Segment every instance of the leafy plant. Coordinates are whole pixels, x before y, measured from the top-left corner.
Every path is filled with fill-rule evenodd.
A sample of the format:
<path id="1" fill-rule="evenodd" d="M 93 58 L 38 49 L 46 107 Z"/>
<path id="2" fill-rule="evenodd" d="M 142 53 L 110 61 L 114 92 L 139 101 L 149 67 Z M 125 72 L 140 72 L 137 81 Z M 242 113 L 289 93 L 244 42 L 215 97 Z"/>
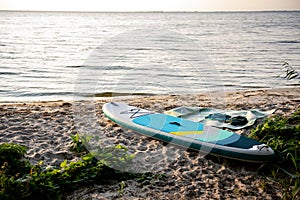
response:
<path id="1" fill-rule="evenodd" d="M 146 180 L 150 180 L 156 176 L 150 173 L 138 174 L 133 174 L 113 169 L 106 164 L 119 163 L 119 166 L 132 160 L 133 156 L 127 153 L 127 148 L 120 145 L 114 147 L 99 149 L 97 153 L 93 152 L 82 155 L 80 160 L 74 162 L 62 161 L 59 166 L 52 168 L 42 168 L 42 161 L 37 165 L 31 165 L 28 160 L 23 159 L 27 149 L 21 145 L 4 143 L 0 145 L 0 199 L 6 200 L 23 199 L 37 199 L 41 197 L 44 199 L 64 199 L 65 194 L 79 188 L 93 183 L 98 184 L 108 184 L 114 182 L 120 182 L 120 188 L 118 192 L 121 196 L 124 190 L 125 184 L 124 180 L 131 179 L 136 179 L 137 181 Z M 75 135 L 73 139 L 77 145 L 81 143 L 79 136 Z M 86 150 L 80 146 L 79 151 Z"/>
<path id="2" fill-rule="evenodd" d="M 156 174 L 148 173 L 144 173 L 140 175 L 136 180 L 141 183 L 145 185 L 150 184 L 152 184 L 153 185 L 155 180 L 161 180 L 165 178 L 167 176 L 164 174 Z"/>
<path id="3" fill-rule="evenodd" d="M 288 117 L 281 117 L 277 116 L 267 119 L 264 123 L 259 125 L 255 130 L 253 130 L 250 136 L 251 137 L 266 143 L 271 146 L 276 150 L 283 153 L 284 159 L 292 161 L 293 165 L 300 165 L 300 159 L 298 155 L 300 155 L 300 109 L 292 115 Z M 293 161 L 294 158 L 297 161 Z"/>
<path id="4" fill-rule="evenodd" d="M 81 139 L 80 135 L 77 132 L 75 135 L 71 135 L 72 143 L 72 144 L 70 148 L 70 150 L 80 154 L 81 153 L 86 153 L 87 151 L 86 147 L 85 146 L 86 143 L 84 143 L 89 141 L 86 139 Z"/>
<path id="5" fill-rule="evenodd" d="M 0 145 L 0 159 L 1 163 L 0 178 L 0 199 L 34 199 L 43 196 L 44 199 L 61 199 L 64 195 L 66 193 L 90 183 L 105 184 L 137 177 L 138 175 L 119 171 L 106 166 L 102 160 L 98 160 L 91 154 L 84 155 L 81 160 L 74 162 L 63 161 L 58 167 L 54 168 L 43 169 L 40 165 L 32 165 L 27 161 L 23 159 L 26 151 L 25 147 L 18 145 L 5 143 Z"/>
<path id="6" fill-rule="evenodd" d="M 96 158 L 105 164 L 105 165 L 120 169 L 127 170 L 123 168 L 129 165 L 134 157 L 134 154 L 130 154 L 129 155 L 128 150 L 125 146 L 119 145 L 114 146 L 104 147 L 96 136 L 86 135 L 81 135 L 81 137 L 78 133 L 75 135 L 71 136 L 72 140 L 72 145 L 70 148 L 70 150 L 75 152 L 81 155 L 83 160 L 89 160 L 91 156 Z M 86 147 L 92 148 L 90 144 L 89 146 L 89 141 L 93 140 L 92 139 L 96 141 L 97 145 L 92 145 L 93 148 L 91 149 L 89 154 L 86 154 L 88 151 Z"/>
<path id="7" fill-rule="evenodd" d="M 5 172 L 5 173 L 10 175 L 11 176 L 18 176 L 18 173 L 24 173 L 30 170 L 30 164 L 29 162 L 25 160 L 21 160 L 24 156 L 26 152 L 26 147 L 19 145 L 11 143 L 5 143 L 1 145 L 0 146 L 0 159 L 1 173 Z M 15 170 L 19 168 L 23 169 L 21 170 Z"/>
<path id="8" fill-rule="evenodd" d="M 283 62 L 285 63 L 281 66 L 285 69 L 285 74 L 284 78 L 288 80 L 296 79 L 296 78 L 300 79 L 300 75 L 299 72 L 298 72 L 291 66 L 290 65 L 288 62 Z"/>
<path id="9" fill-rule="evenodd" d="M 268 165 L 271 167 L 271 173 L 274 179 L 276 179 L 283 187 L 284 191 L 284 199 L 293 199 L 300 194 L 300 108 L 295 113 L 288 117 L 281 117 L 277 116 L 267 119 L 266 119 L 264 123 L 259 125 L 256 129 L 252 131 L 250 137 L 259 140 L 273 148 L 276 152 L 278 156 L 277 164 Z"/>
<path id="10" fill-rule="evenodd" d="M 126 170 L 126 166 L 130 166 L 132 159 L 136 156 L 133 154 L 128 154 L 128 149 L 125 147 L 121 145 L 115 145 L 117 146 L 105 147 L 104 148 L 100 146 L 96 149 L 91 152 L 96 158 L 100 160 L 108 166 L 111 166 L 115 168 L 120 169 Z"/>
<path id="11" fill-rule="evenodd" d="M 124 192 L 125 184 L 125 182 L 123 181 L 121 181 L 118 191 L 119 196 L 122 197 Z"/>

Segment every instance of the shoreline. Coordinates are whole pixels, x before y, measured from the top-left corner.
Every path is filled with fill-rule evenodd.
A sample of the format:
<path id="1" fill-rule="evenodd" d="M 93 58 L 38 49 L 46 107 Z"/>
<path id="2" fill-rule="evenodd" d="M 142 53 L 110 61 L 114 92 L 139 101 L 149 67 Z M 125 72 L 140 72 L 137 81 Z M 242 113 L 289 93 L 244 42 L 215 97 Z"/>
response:
<path id="1" fill-rule="evenodd" d="M 285 91 L 296 89 L 297 89 L 297 86 L 286 86 L 288 87 L 272 88 L 264 88 L 242 89 L 236 89 L 220 91 L 220 90 L 208 92 L 199 93 L 173 94 L 164 94 L 146 93 L 142 93 L 136 92 L 132 93 L 126 92 L 127 93 L 117 92 L 108 92 L 110 91 L 93 94 L 95 95 L 94 96 L 90 95 L 86 97 L 76 97 L 60 98 L 54 99 L 56 98 L 52 98 L 49 100 L 47 100 L 43 98 L 42 100 L 35 100 L 39 98 L 38 96 L 37 96 L 31 99 L 26 97 L 27 98 L 21 99 L 23 98 L 18 98 L 18 100 L 0 100 L 0 107 L 1 105 L 12 104 L 35 103 L 62 102 L 69 102 L 69 103 L 77 101 L 92 101 L 90 100 L 96 101 L 109 100 L 115 98 L 122 99 L 120 100 L 133 98 L 150 97 L 157 97 L 180 96 L 185 96 L 206 95 L 211 94 L 212 96 L 228 94 L 240 93 L 240 92 L 244 93 L 258 91 L 272 91 L 276 92 Z"/>
<path id="2" fill-rule="evenodd" d="M 75 122 L 76 112 L 76 106 L 94 106 L 91 111 L 96 117 L 95 132 L 104 133 L 106 137 L 105 141 L 127 146 L 130 152 L 142 152 L 151 157 L 151 152 L 161 152 L 162 159 L 157 162 L 158 172 L 166 175 L 166 180 L 156 180 L 154 185 L 144 185 L 132 180 L 126 181 L 122 198 L 150 199 L 173 198 L 181 199 L 214 198 L 252 198 L 271 199 L 282 198 L 282 193 L 280 185 L 256 174 L 242 165 L 232 168 L 232 164 L 215 162 L 211 159 L 203 158 L 195 152 L 168 146 L 168 153 L 171 149 L 172 155 L 164 153 L 165 148 L 164 143 L 141 136 L 128 130 L 124 130 L 104 117 L 101 109 L 103 104 L 112 99 L 100 100 L 80 101 L 78 105 L 71 101 L 55 101 L 27 102 L 0 104 L 0 143 L 12 142 L 26 146 L 28 150 L 26 156 L 34 165 L 43 159 L 45 166 L 56 166 L 64 160 L 73 161 L 79 158 L 69 150 L 72 141 L 70 136 L 79 132 Z M 300 108 L 300 88 L 237 91 L 208 96 L 204 94 L 187 95 L 149 96 L 134 96 L 134 98 L 122 98 L 127 103 L 159 112 L 183 105 L 209 107 L 242 110 L 254 108 L 264 110 L 277 109 L 273 115 L 287 115 Z M 94 199 L 117 198 L 119 185 L 95 185 L 80 189 L 69 195 L 67 199 Z M 242 131 L 236 131 L 240 134 L 246 134 L 260 122 L 257 122 L 254 126 Z M 122 96 L 116 99 L 121 100 Z M 167 161 L 170 158 L 172 162 Z"/>

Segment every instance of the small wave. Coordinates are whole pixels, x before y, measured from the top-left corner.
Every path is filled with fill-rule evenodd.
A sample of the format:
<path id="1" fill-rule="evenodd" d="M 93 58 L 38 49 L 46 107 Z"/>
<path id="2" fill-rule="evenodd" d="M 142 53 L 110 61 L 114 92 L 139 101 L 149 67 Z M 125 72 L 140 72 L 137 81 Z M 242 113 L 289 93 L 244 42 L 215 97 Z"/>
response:
<path id="1" fill-rule="evenodd" d="M 141 51 L 152 50 L 151 48 L 150 48 L 137 48 L 133 50 Z"/>
<path id="2" fill-rule="evenodd" d="M 16 59 L 18 58 L 11 56 L 1 56 L 1 59 L 11 60 Z"/>
<path id="3" fill-rule="evenodd" d="M 0 51 L 0 53 L 5 54 L 21 54 L 19 52 L 7 51 Z M 1 48 L 1 43 L 0 46 Z"/>
<path id="4" fill-rule="evenodd" d="M 30 72 L 35 73 L 49 73 L 49 71 L 45 69 L 31 69 Z"/>
<path id="5" fill-rule="evenodd" d="M 55 96 L 53 97 L 58 96 L 74 96 L 74 93 L 72 92 L 43 92 L 39 93 L 35 92 L 25 92 L 20 94 L 17 96 L 22 97 L 44 97 Z"/>
<path id="6" fill-rule="evenodd" d="M 133 68 L 128 66 L 114 65 L 116 66 L 111 66 L 107 67 L 107 69 L 114 70 L 130 70 Z"/>
<path id="7" fill-rule="evenodd" d="M 127 66 L 115 65 L 116 66 L 112 66 L 102 67 L 103 68 L 113 70 L 128 70 L 133 68 Z M 82 67 L 89 68 L 101 68 L 100 66 L 96 66 L 82 65 L 73 65 L 69 66 L 66 66 L 66 68 L 84 68 Z"/>
<path id="8" fill-rule="evenodd" d="M 21 73 L 11 72 L 0 72 L 0 75 L 19 75 Z"/>
<path id="9" fill-rule="evenodd" d="M 110 97 L 125 96 L 153 96 L 156 94 L 150 93 L 141 93 L 135 92 L 137 93 L 128 93 L 112 92 L 101 92 L 103 93 L 98 93 L 94 95 L 90 95 L 92 96 L 99 97 Z"/>
<path id="10" fill-rule="evenodd" d="M 296 44 L 300 43 L 300 41 L 296 40 L 281 40 L 283 41 L 278 41 L 275 43 L 286 44 Z"/>
<path id="11" fill-rule="evenodd" d="M 258 85 L 252 84 L 254 85 L 249 84 L 251 85 L 241 85 L 240 88 L 247 89 L 263 89 L 267 87 L 262 85 Z"/>
<path id="12" fill-rule="evenodd" d="M 83 65 L 69 65 L 71 66 L 66 66 L 66 68 L 80 68 L 85 66 Z"/>

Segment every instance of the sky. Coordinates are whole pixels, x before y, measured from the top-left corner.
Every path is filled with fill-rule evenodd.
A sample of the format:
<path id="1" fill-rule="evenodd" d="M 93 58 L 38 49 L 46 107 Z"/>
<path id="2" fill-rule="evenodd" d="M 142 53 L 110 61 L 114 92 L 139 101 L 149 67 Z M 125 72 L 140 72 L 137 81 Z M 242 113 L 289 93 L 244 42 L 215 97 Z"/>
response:
<path id="1" fill-rule="evenodd" d="M 300 10 L 300 0 L 0 0 L 0 10 L 29 10 L 52 11 L 253 11 L 276 10 Z"/>

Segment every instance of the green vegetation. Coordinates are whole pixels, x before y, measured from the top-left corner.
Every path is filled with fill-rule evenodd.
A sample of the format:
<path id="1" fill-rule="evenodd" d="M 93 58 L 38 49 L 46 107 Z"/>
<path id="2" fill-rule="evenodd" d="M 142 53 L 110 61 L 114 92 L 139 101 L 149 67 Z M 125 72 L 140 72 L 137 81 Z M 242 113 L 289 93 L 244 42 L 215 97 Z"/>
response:
<path id="1" fill-rule="evenodd" d="M 119 145 L 107 147 L 102 147 L 99 138 L 95 137 L 94 138 L 90 135 L 81 135 L 81 136 L 77 133 L 76 135 L 72 136 L 71 136 L 73 143 L 69 149 L 79 155 L 81 155 L 84 160 L 90 158 L 88 157 L 92 156 L 100 160 L 107 166 L 113 167 L 113 168 L 117 169 L 121 169 L 126 171 L 126 166 L 130 166 L 131 162 L 134 157 L 134 154 L 127 154 L 128 150 L 125 146 Z M 85 148 L 90 146 L 89 143 L 92 140 L 90 139 L 94 139 L 98 142 L 96 146 L 95 144 L 93 149 L 89 149 L 89 151 Z"/>
<path id="2" fill-rule="evenodd" d="M 300 79 L 300 75 L 299 72 L 296 71 L 289 63 L 285 62 L 284 63 L 282 66 L 284 68 L 285 74 L 284 78 L 287 80 L 298 79 Z"/>
<path id="3" fill-rule="evenodd" d="M 264 143 L 268 145 L 277 152 L 277 163 L 269 165 L 264 165 L 270 168 L 271 176 L 282 185 L 284 192 L 284 199 L 295 199 L 300 193 L 300 108 L 295 113 L 288 117 L 283 117 L 275 116 L 271 118 L 266 119 L 264 123 L 259 125 L 255 130 L 253 130 L 250 136 L 251 137 Z"/>
<path id="4" fill-rule="evenodd" d="M 283 199 L 294 199 L 299 198 L 300 192 L 300 109 L 298 109 L 291 116 L 285 117 L 274 116 L 274 117 L 267 119 L 254 130 L 252 132 L 250 136 L 251 137 L 264 143 L 270 146 L 276 153 L 277 157 L 274 163 L 267 165 L 263 165 L 260 169 L 264 169 L 268 168 L 267 172 L 269 176 L 273 177 L 273 179 L 282 185 L 283 191 Z M 298 79 L 300 85 L 300 73 L 293 68 L 288 62 L 284 62 L 282 66 L 284 73 L 281 77 L 287 80 Z"/>
<path id="5" fill-rule="evenodd" d="M 86 154 L 88 151 L 85 146 L 85 142 L 87 141 L 81 139 L 78 133 L 74 135 L 71 135 L 72 143 L 71 148 L 70 146 L 70 150 L 80 155 L 81 154 Z"/>
<path id="6" fill-rule="evenodd" d="M 97 160 L 95 157 L 95 153 L 89 153 L 81 155 L 81 159 L 79 161 L 73 162 L 64 161 L 58 166 L 54 168 L 42 168 L 42 161 L 37 165 L 31 165 L 27 160 L 23 159 L 26 152 L 26 148 L 20 145 L 3 143 L 5 144 L 0 144 L 0 199 L 36 199 L 42 197 L 45 199 L 64 199 L 67 193 L 71 192 L 77 189 L 94 183 L 97 184 L 103 184 L 120 183 L 120 188 L 119 195 L 123 194 L 124 186 L 124 180 L 131 179 L 135 179 L 138 181 L 143 181 L 147 176 L 151 176 L 151 174 L 133 174 L 116 170 L 109 167 L 106 164 L 110 162 L 125 162 L 125 159 L 121 156 L 126 156 L 127 161 L 134 157 L 125 154 L 126 148 L 119 145 L 113 148 L 105 149 L 97 154 Z M 72 148 L 79 153 L 86 152 L 86 149 L 81 146 L 82 142 L 79 137 L 75 135 L 73 139 L 74 144 Z M 111 159 L 107 159 L 110 155 Z"/>

